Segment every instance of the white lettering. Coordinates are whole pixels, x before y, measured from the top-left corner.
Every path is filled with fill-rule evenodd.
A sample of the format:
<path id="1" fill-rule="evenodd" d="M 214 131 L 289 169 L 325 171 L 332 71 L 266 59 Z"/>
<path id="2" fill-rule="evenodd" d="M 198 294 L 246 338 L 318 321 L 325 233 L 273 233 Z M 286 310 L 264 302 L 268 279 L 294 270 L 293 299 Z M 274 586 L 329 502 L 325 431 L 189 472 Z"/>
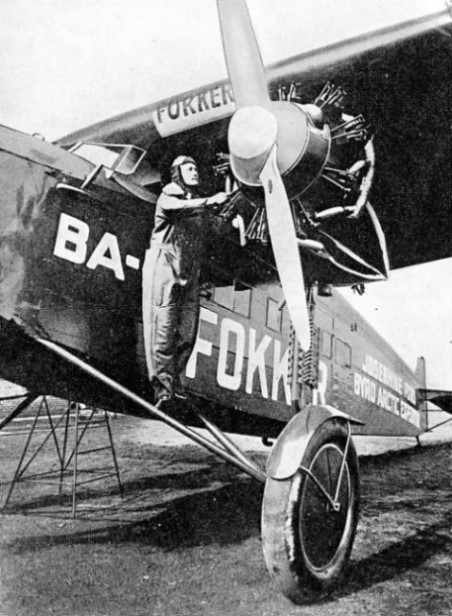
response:
<path id="1" fill-rule="evenodd" d="M 283 382 L 286 400 L 286 404 L 291 405 L 291 394 L 288 373 L 288 367 L 289 346 L 281 359 L 281 344 L 279 340 L 274 340 L 274 353 L 273 368 L 272 391 L 272 400 L 278 400 L 279 384 L 281 377 L 283 378 Z"/>
<path id="2" fill-rule="evenodd" d="M 138 270 L 140 269 L 140 260 L 137 258 L 131 255 L 126 255 L 126 257 L 125 262 L 127 266 L 133 269 Z"/>
<path id="3" fill-rule="evenodd" d="M 384 409 L 393 413 L 398 414 L 399 401 L 397 397 L 390 392 L 384 388 L 380 386 L 378 392 L 378 397 L 377 404 Z"/>
<path id="4" fill-rule="evenodd" d="M 384 385 L 392 389 L 402 396 L 403 392 L 403 380 L 391 369 L 368 354 L 367 353 L 362 368 L 363 372 L 367 374 Z"/>
<path id="5" fill-rule="evenodd" d="M 86 265 L 90 269 L 95 270 L 99 265 L 112 270 L 114 272 L 117 279 L 124 281 L 125 277 L 118 243 L 116 236 L 109 233 L 105 233 L 91 255 Z"/>
<path id="6" fill-rule="evenodd" d="M 245 329 L 241 324 L 228 318 L 224 318 L 221 324 L 219 357 L 217 371 L 217 381 L 219 385 L 227 389 L 235 391 L 239 389 L 241 384 L 244 359 L 245 339 Z M 236 342 L 234 352 L 230 348 L 230 341 L 231 333 L 235 338 Z M 231 354 L 234 358 L 234 364 L 231 369 L 228 365 L 228 360 Z"/>
<path id="7" fill-rule="evenodd" d="M 243 325 L 228 318 L 224 318 L 221 322 L 216 379 L 218 384 L 225 389 L 236 391 L 242 387 L 246 347 L 249 353 L 245 387 L 245 392 L 252 395 L 258 393 L 253 389 L 254 379 L 257 371 L 262 399 L 269 399 L 269 386 L 267 376 L 267 371 L 273 367 L 272 390 L 272 399 L 278 401 L 280 391 L 280 382 L 282 378 L 285 400 L 287 404 L 291 405 L 291 394 L 288 373 L 289 348 L 281 358 L 281 342 L 265 334 L 262 339 L 258 342 L 256 329 L 249 328 L 249 337 L 247 341 L 247 331 Z M 202 307 L 200 313 L 200 323 L 196 343 L 187 365 L 185 375 L 192 379 L 196 378 L 198 361 L 200 355 L 212 358 L 214 351 L 214 341 L 208 339 L 202 331 L 205 323 L 218 327 L 218 314 Z M 273 366 L 265 363 L 266 353 L 270 354 L 271 342 L 274 342 L 273 357 Z"/>
<path id="8" fill-rule="evenodd" d="M 256 348 L 256 330 L 250 327 L 249 344 L 249 348 L 248 367 L 246 385 L 246 392 L 250 394 L 253 393 L 253 379 L 256 369 L 258 369 L 259 378 L 262 395 L 264 398 L 268 398 L 268 389 L 265 366 L 265 353 L 271 342 L 271 337 L 267 335 L 264 336 L 260 343 Z"/>
<path id="9" fill-rule="evenodd" d="M 376 384 L 367 377 L 363 376 L 358 373 L 354 373 L 354 393 L 362 398 L 374 403 L 376 402 L 377 390 Z"/>
<path id="10" fill-rule="evenodd" d="M 212 355 L 212 350 L 213 346 L 211 342 L 201 337 L 202 322 L 206 322 L 216 326 L 218 323 L 218 314 L 202 307 L 200 310 L 200 315 L 198 333 L 195 345 L 187 364 L 185 373 L 188 378 L 195 378 L 196 374 L 197 360 L 199 353 L 209 357 Z"/>
<path id="11" fill-rule="evenodd" d="M 89 235 L 89 227 L 85 222 L 66 214 L 62 213 L 60 217 L 54 249 L 54 255 L 61 258 L 76 264 L 82 264 L 85 262 L 87 250 L 87 242 Z"/>

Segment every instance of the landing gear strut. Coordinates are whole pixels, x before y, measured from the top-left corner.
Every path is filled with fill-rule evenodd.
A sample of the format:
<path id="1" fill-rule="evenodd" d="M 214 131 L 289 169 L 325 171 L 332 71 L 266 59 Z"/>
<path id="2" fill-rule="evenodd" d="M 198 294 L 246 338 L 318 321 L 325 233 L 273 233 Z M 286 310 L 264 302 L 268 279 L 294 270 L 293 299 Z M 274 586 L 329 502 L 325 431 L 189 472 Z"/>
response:
<path id="1" fill-rule="evenodd" d="M 281 591 L 294 602 L 301 602 L 314 590 L 324 593 L 332 589 L 342 575 L 351 551 L 358 519 L 359 481 L 357 456 L 351 437 L 351 423 L 363 423 L 329 405 L 308 405 L 291 419 L 277 439 L 268 460 L 266 473 L 250 460 L 210 421 L 200 416 L 207 428 L 219 443 L 215 443 L 162 411 L 84 361 L 49 340 L 38 339 L 39 343 L 135 404 L 147 411 L 147 415 L 161 420 L 251 476 L 266 483 L 262 513 L 262 534 L 264 554 L 269 571 Z"/>
<path id="2" fill-rule="evenodd" d="M 285 479 L 267 478 L 263 503 L 262 522 L 263 550 L 268 569 L 280 590 L 295 603 L 306 601 L 313 593 L 324 594 L 331 590 L 342 575 L 351 551 L 358 520 L 359 494 L 359 475 L 357 454 L 350 437 L 350 426 L 335 418 L 325 421 L 315 432 L 307 446 L 300 465 L 295 474 Z"/>

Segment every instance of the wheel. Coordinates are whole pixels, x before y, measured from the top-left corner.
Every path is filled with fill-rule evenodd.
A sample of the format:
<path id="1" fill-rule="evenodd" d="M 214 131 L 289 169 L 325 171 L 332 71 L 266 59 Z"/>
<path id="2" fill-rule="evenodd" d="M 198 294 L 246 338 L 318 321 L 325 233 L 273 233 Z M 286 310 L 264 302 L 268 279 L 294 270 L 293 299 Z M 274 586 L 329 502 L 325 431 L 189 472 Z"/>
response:
<path id="1" fill-rule="evenodd" d="M 266 479 L 262 513 L 262 535 L 264 555 L 269 572 L 279 588 L 286 596 L 296 603 L 304 601 L 314 594 L 325 594 L 331 591 L 342 575 L 352 548 L 358 520 L 359 498 L 359 473 L 357 453 L 350 438 L 347 456 L 343 465 L 345 447 L 347 442 L 347 429 L 342 421 L 331 419 L 322 424 L 315 432 L 308 443 L 300 468 L 295 475 L 285 480 Z"/>

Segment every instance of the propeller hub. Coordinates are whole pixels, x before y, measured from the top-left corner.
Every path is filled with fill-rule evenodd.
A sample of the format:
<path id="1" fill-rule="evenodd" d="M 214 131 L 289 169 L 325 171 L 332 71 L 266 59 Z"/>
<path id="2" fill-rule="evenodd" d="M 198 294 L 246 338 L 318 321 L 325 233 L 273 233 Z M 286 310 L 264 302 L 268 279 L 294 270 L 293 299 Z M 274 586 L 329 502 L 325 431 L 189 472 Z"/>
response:
<path id="1" fill-rule="evenodd" d="M 245 184 L 255 186 L 262 185 L 259 176 L 271 150 L 277 139 L 278 133 L 278 123 L 273 113 L 264 107 L 258 106 L 246 106 L 238 109 L 230 122 L 228 138 L 231 157 L 231 166 L 236 177 Z"/>

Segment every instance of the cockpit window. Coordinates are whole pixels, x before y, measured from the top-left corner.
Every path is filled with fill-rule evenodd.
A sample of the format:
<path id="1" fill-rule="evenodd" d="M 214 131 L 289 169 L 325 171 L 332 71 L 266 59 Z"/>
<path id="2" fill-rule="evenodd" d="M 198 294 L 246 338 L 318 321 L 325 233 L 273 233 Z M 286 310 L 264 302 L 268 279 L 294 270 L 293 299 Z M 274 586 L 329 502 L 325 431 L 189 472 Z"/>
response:
<path id="1" fill-rule="evenodd" d="M 133 145 L 96 143 L 92 142 L 79 142 L 70 149 L 70 152 L 92 163 L 97 171 L 96 174 L 103 168 L 107 179 L 113 176 L 121 186 L 128 189 L 128 185 L 124 185 L 124 182 L 132 182 L 137 185 L 144 188 L 160 182 L 160 174 L 145 158 L 146 150 Z"/>
<path id="2" fill-rule="evenodd" d="M 102 144 L 86 143 L 79 143 L 71 148 L 70 152 L 92 163 L 96 166 L 102 165 L 107 168 L 112 169 L 122 150 L 118 151 L 115 146 L 108 147 Z"/>
<path id="3" fill-rule="evenodd" d="M 144 158 L 146 154 L 146 150 L 133 145 L 80 142 L 71 148 L 70 152 L 92 163 L 97 167 L 104 166 L 108 178 L 115 172 L 128 176 L 134 175 L 142 164 Z"/>

